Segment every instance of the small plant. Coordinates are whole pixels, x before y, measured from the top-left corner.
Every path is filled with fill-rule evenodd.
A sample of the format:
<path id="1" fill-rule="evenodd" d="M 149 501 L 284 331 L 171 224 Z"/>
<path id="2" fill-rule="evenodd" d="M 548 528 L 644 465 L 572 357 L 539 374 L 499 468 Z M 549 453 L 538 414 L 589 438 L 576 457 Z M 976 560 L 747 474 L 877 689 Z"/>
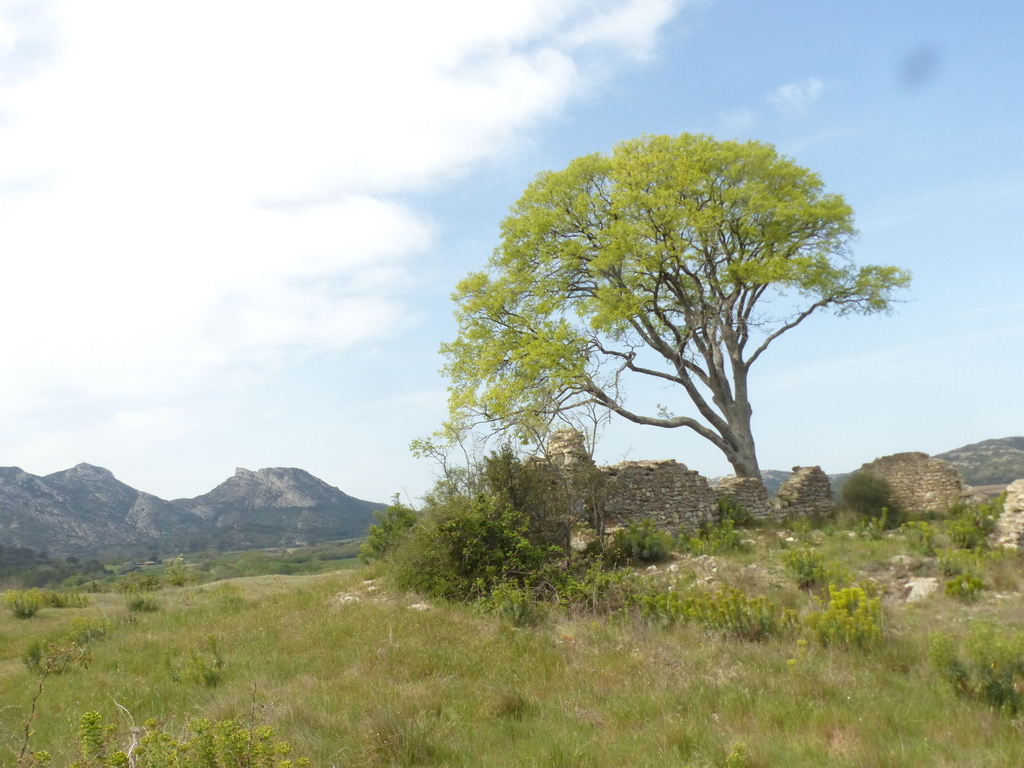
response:
<path id="1" fill-rule="evenodd" d="M 199 574 L 195 570 L 188 567 L 185 563 L 183 558 L 179 556 L 172 561 L 167 567 L 165 571 L 164 578 L 169 585 L 180 588 L 197 583 L 199 580 Z"/>
<path id="2" fill-rule="evenodd" d="M 958 645 L 953 636 L 947 633 L 935 633 L 929 636 L 929 660 L 943 679 L 950 683 L 958 694 L 984 703 L 1011 716 L 1019 714 L 1024 704 L 1024 633 L 1009 635 L 999 634 L 990 624 L 977 623 L 972 628 L 969 636 L 962 645 Z"/>
<path id="3" fill-rule="evenodd" d="M 610 563 L 617 565 L 629 565 L 662 562 L 670 556 L 673 544 L 671 536 L 663 531 L 656 529 L 652 520 L 646 519 L 638 524 L 632 523 L 625 528 L 617 530 L 613 536 L 612 541 L 606 550 L 606 557 Z"/>
<path id="4" fill-rule="evenodd" d="M 164 655 L 173 682 L 189 683 L 206 687 L 217 687 L 222 681 L 225 663 L 219 652 L 217 640 L 214 635 L 209 635 L 206 639 L 206 652 L 193 648 L 189 650 L 188 657 L 184 669 L 179 671 L 175 666 L 169 653 Z"/>
<path id="5" fill-rule="evenodd" d="M 124 595 L 126 606 L 130 613 L 145 612 L 153 612 L 159 610 L 159 603 L 152 593 L 159 589 L 162 581 L 151 575 L 142 575 L 133 573 L 124 577 L 117 582 L 116 589 Z"/>
<path id="6" fill-rule="evenodd" d="M 931 523 L 923 521 L 912 521 L 903 524 L 902 529 L 906 535 L 912 547 L 921 554 L 928 557 L 935 556 L 936 552 L 935 545 L 935 528 Z"/>
<path id="7" fill-rule="evenodd" d="M 889 508 L 883 507 L 879 516 L 875 517 L 866 517 L 853 529 L 860 535 L 875 541 L 881 540 L 884 537 L 885 531 L 889 529 Z"/>
<path id="8" fill-rule="evenodd" d="M 881 641 L 882 616 L 879 598 L 870 598 L 862 588 L 856 587 L 841 589 L 829 585 L 830 600 L 826 607 L 819 602 L 820 610 L 810 612 L 805 618 L 805 623 L 809 629 L 814 640 L 824 647 L 840 644 L 862 648 L 867 648 Z"/>
<path id="9" fill-rule="evenodd" d="M 724 587 L 714 593 L 702 593 L 692 596 L 685 597 L 676 592 L 663 592 L 644 595 L 638 599 L 645 614 L 668 624 L 690 620 L 696 621 L 706 628 L 737 639 L 749 641 L 759 641 L 791 630 L 796 624 L 796 613 L 786 608 L 780 612 L 773 602 L 763 597 L 749 597 L 738 589 Z"/>
<path id="10" fill-rule="evenodd" d="M 734 525 L 748 525 L 753 522 L 753 517 L 749 511 L 739 502 L 729 495 L 718 497 L 717 504 L 717 518 L 720 523 L 727 521 L 731 521 Z"/>
<path id="11" fill-rule="evenodd" d="M 42 606 L 42 599 L 38 590 L 33 589 L 26 591 L 18 591 L 12 590 L 5 592 L 4 596 L 5 602 L 15 618 L 22 619 L 32 618 Z"/>
<path id="12" fill-rule="evenodd" d="M 781 557 L 783 563 L 793 576 L 798 586 L 802 589 L 809 589 L 847 580 L 848 576 L 843 569 L 834 565 L 826 565 L 823 554 L 809 547 L 804 547 L 798 550 L 785 551 Z"/>
<path id="13" fill-rule="evenodd" d="M 944 591 L 947 596 L 964 601 L 973 601 L 978 599 L 985 586 L 983 580 L 976 576 L 968 573 L 963 573 L 946 582 Z"/>
<path id="14" fill-rule="evenodd" d="M 508 621 L 517 627 L 529 627 L 536 626 L 542 623 L 548 614 L 548 606 L 537 600 L 532 591 L 511 583 L 506 583 L 499 586 L 483 601 L 484 605 L 500 617 Z"/>
<path id="15" fill-rule="evenodd" d="M 707 525 L 701 528 L 696 536 L 689 537 L 685 535 L 680 535 L 678 545 L 681 550 L 696 555 L 713 555 L 742 549 L 742 536 L 735 528 L 735 524 L 731 518 L 727 518 L 717 525 Z"/>
<path id="16" fill-rule="evenodd" d="M 956 516 L 946 524 L 946 531 L 953 543 L 961 549 L 981 550 L 987 547 L 987 537 L 994 531 L 1001 508 L 991 504 L 980 504 L 974 507 L 958 507 Z"/>

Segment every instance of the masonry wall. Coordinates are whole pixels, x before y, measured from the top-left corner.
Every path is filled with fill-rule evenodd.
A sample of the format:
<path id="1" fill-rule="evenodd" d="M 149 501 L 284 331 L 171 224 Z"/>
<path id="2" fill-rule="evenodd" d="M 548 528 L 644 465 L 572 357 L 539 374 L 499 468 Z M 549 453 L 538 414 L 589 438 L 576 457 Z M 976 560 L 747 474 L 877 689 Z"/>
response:
<path id="1" fill-rule="evenodd" d="M 658 528 L 676 534 L 682 531 L 692 532 L 713 519 L 717 511 L 717 493 L 700 474 L 673 460 L 660 461 L 633 461 L 600 468 L 606 477 L 604 518 L 606 527 L 621 526 L 651 518 Z"/>
<path id="2" fill-rule="evenodd" d="M 955 466 L 941 459 L 933 458 L 922 452 L 909 452 L 882 457 L 862 466 L 860 471 L 868 471 L 886 479 L 891 485 L 893 502 L 906 512 L 921 513 L 929 511 L 944 512 L 957 503 L 970 497 L 970 491 Z"/>
<path id="3" fill-rule="evenodd" d="M 828 477 L 819 466 L 805 467 L 793 467 L 791 476 L 781 485 L 774 499 L 776 509 L 782 514 L 814 517 L 827 515 L 832 512 L 834 505 L 831 484 Z"/>

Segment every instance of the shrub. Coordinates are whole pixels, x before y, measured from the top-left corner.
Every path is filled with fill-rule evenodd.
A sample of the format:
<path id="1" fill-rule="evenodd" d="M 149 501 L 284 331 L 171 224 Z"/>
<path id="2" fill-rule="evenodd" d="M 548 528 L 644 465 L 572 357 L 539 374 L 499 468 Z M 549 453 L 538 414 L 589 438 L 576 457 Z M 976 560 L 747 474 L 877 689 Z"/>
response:
<path id="1" fill-rule="evenodd" d="M 730 518 L 725 518 L 720 524 L 704 526 L 695 536 L 680 535 L 678 544 L 681 550 L 697 555 L 713 555 L 742 549 L 742 535 L 736 530 L 734 521 Z"/>
<path id="2" fill-rule="evenodd" d="M 720 523 L 730 521 L 736 525 L 748 525 L 753 522 L 753 517 L 747 509 L 739 502 L 729 495 L 725 495 L 718 498 L 717 503 L 717 518 Z"/>
<path id="3" fill-rule="evenodd" d="M 840 505 L 845 508 L 864 516 L 875 518 L 881 518 L 884 509 L 888 509 L 891 517 L 895 517 L 897 512 L 892 500 L 892 490 L 890 484 L 885 478 L 867 471 L 858 471 L 844 482 L 840 490 Z"/>
<path id="4" fill-rule="evenodd" d="M 646 519 L 639 524 L 631 523 L 627 527 L 615 531 L 612 540 L 605 553 L 608 562 L 615 565 L 632 565 L 661 562 L 669 558 L 673 543 L 671 535 L 656 529 L 652 520 Z"/>
<path id="5" fill-rule="evenodd" d="M 561 549 L 534 544 L 526 536 L 528 524 L 524 516 L 507 506 L 497 506 L 491 497 L 479 495 L 475 498 L 452 496 L 440 507 L 434 509 L 429 517 L 413 528 L 391 556 L 398 587 L 437 597 L 460 600 L 472 600 L 488 596 L 499 585 L 507 581 L 528 587 L 536 583 L 538 573 L 547 559 L 562 556 Z"/>
<path id="6" fill-rule="evenodd" d="M 984 588 L 984 582 L 978 577 L 968 573 L 964 573 L 946 582 L 944 591 L 947 596 L 965 601 L 973 601 L 977 599 Z"/>
<path id="7" fill-rule="evenodd" d="M 799 587 L 805 589 L 837 582 L 845 581 L 848 577 L 845 571 L 839 567 L 834 565 L 826 566 L 824 556 L 819 552 L 807 546 L 800 549 L 787 551 L 781 557 L 783 563 L 794 577 Z"/>
<path id="8" fill-rule="evenodd" d="M 1024 685 L 1024 633 L 1009 635 L 998 634 L 992 626 L 976 622 L 965 642 L 960 646 L 949 633 L 935 633 L 929 636 L 929 660 L 943 679 L 950 683 L 958 694 L 981 702 L 1012 715 L 1017 715 L 1022 710 Z"/>
<path id="9" fill-rule="evenodd" d="M 946 524 L 946 531 L 953 543 L 962 549 L 969 549 L 978 550 L 987 547 L 987 538 L 995 529 L 996 523 L 1001 509 L 991 504 L 980 504 L 974 507 L 961 506 L 955 509 L 956 516 Z"/>
<path id="10" fill-rule="evenodd" d="M 359 560 L 365 563 L 382 558 L 395 547 L 419 519 L 416 511 L 400 503 L 397 494 L 392 499 L 392 503 L 385 510 L 374 512 L 374 517 L 378 521 L 378 525 L 371 525 L 365 542 L 359 548 Z"/>
<path id="11" fill-rule="evenodd" d="M 935 556 L 936 552 L 935 545 L 935 528 L 929 522 L 921 521 L 906 522 L 902 527 L 910 542 L 912 547 L 917 550 L 920 554 L 927 556 Z"/>
<path id="12" fill-rule="evenodd" d="M 667 624 L 688 620 L 696 621 L 706 628 L 737 639 L 749 641 L 759 641 L 790 630 L 796 623 L 796 614 L 787 608 L 780 612 L 773 602 L 763 597 L 749 597 L 736 588 L 723 587 L 714 593 L 703 592 L 690 596 L 683 596 L 676 592 L 649 593 L 637 599 L 645 615 Z"/>
<path id="13" fill-rule="evenodd" d="M 4 598 L 5 602 L 15 618 L 22 619 L 27 619 L 35 616 L 42 604 L 42 599 L 38 590 L 33 589 L 26 591 L 20 591 L 12 590 L 5 592 Z"/>
<path id="14" fill-rule="evenodd" d="M 830 585 L 829 589 L 830 597 L 829 603 L 824 607 L 818 599 L 820 610 L 813 611 L 804 618 L 814 640 L 824 647 L 839 644 L 864 648 L 877 644 L 881 639 L 881 607 L 879 598 L 869 598 L 865 590 L 858 587 L 838 589 Z"/>

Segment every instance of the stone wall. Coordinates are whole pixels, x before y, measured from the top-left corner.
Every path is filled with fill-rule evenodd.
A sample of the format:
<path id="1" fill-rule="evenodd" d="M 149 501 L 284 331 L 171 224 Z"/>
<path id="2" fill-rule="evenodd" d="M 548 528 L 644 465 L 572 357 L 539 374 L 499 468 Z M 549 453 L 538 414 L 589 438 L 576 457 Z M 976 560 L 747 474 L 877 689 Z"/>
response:
<path id="1" fill-rule="evenodd" d="M 682 531 L 692 532 L 705 523 L 714 519 L 717 509 L 717 494 L 702 475 L 673 460 L 660 461 L 631 461 L 600 469 L 606 475 L 604 518 L 606 527 L 621 526 L 651 518 L 657 528 L 676 534 Z"/>
<path id="2" fill-rule="evenodd" d="M 714 488 L 717 497 L 729 497 L 739 504 L 755 518 L 765 518 L 775 516 L 776 510 L 768 503 L 767 491 L 762 481 L 754 478 L 741 478 L 730 476 L 721 479 Z"/>
<path id="3" fill-rule="evenodd" d="M 1003 511 L 997 522 L 996 528 L 990 538 L 991 543 L 995 546 L 1020 549 L 1024 548 L 1024 479 L 1019 479 L 1010 484 L 1007 488 Z"/>
<path id="4" fill-rule="evenodd" d="M 956 503 L 969 499 L 971 493 L 955 466 L 941 459 L 931 458 L 925 453 L 907 452 L 879 458 L 861 467 L 861 471 L 867 471 L 886 479 L 891 486 L 893 502 L 905 512 L 922 513 L 929 511 L 944 512 Z"/>
<path id="5" fill-rule="evenodd" d="M 775 496 L 775 506 L 780 513 L 801 516 L 823 516 L 831 513 L 834 505 L 830 481 L 819 465 L 811 467 L 793 467 L 792 475 L 781 485 Z"/>

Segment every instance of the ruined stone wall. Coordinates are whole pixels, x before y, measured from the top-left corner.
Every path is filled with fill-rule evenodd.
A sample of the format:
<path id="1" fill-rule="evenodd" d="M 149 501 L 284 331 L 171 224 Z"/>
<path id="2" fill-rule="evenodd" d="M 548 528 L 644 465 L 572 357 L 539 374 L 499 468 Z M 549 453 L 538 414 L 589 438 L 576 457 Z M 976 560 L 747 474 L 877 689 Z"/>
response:
<path id="1" fill-rule="evenodd" d="M 703 524 L 714 519 L 717 509 L 717 493 L 700 474 L 673 460 L 661 461 L 631 461 L 600 469 L 606 475 L 604 519 L 606 527 L 621 526 L 651 518 L 658 528 L 675 535 L 682 531 L 693 532 Z"/>
<path id="2" fill-rule="evenodd" d="M 831 485 L 828 477 L 819 466 L 805 467 L 793 467 L 791 476 L 781 485 L 775 496 L 774 505 L 780 514 L 817 517 L 830 514 L 834 506 Z"/>
<path id="3" fill-rule="evenodd" d="M 763 483 L 759 479 L 730 476 L 721 479 L 714 488 L 717 497 L 730 497 L 755 518 L 765 518 L 775 516 L 776 510 L 768 503 L 767 491 Z"/>
<path id="4" fill-rule="evenodd" d="M 992 545 L 1007 548 L 1024 549 L 1024 479 L 1019 479 L 1010 484 L 1006 491 L 1007 495 L 1005 501 L 1002 515 L 998 518 L 995 530 L 990 538 Z"/>
<path id="5" fill-rule="evenodd" d="M 944 512 L 957 503 L 970 497 L 970 491 L 955 466 L 941 459 L 933 458 L 922 452 L 907 452 L 879 458 L 861 467 L 861 471 L 871 472 L 886 479 L 892 488 L 893 502 L 906 512 L 921 513 L 929 511 Z"/>

